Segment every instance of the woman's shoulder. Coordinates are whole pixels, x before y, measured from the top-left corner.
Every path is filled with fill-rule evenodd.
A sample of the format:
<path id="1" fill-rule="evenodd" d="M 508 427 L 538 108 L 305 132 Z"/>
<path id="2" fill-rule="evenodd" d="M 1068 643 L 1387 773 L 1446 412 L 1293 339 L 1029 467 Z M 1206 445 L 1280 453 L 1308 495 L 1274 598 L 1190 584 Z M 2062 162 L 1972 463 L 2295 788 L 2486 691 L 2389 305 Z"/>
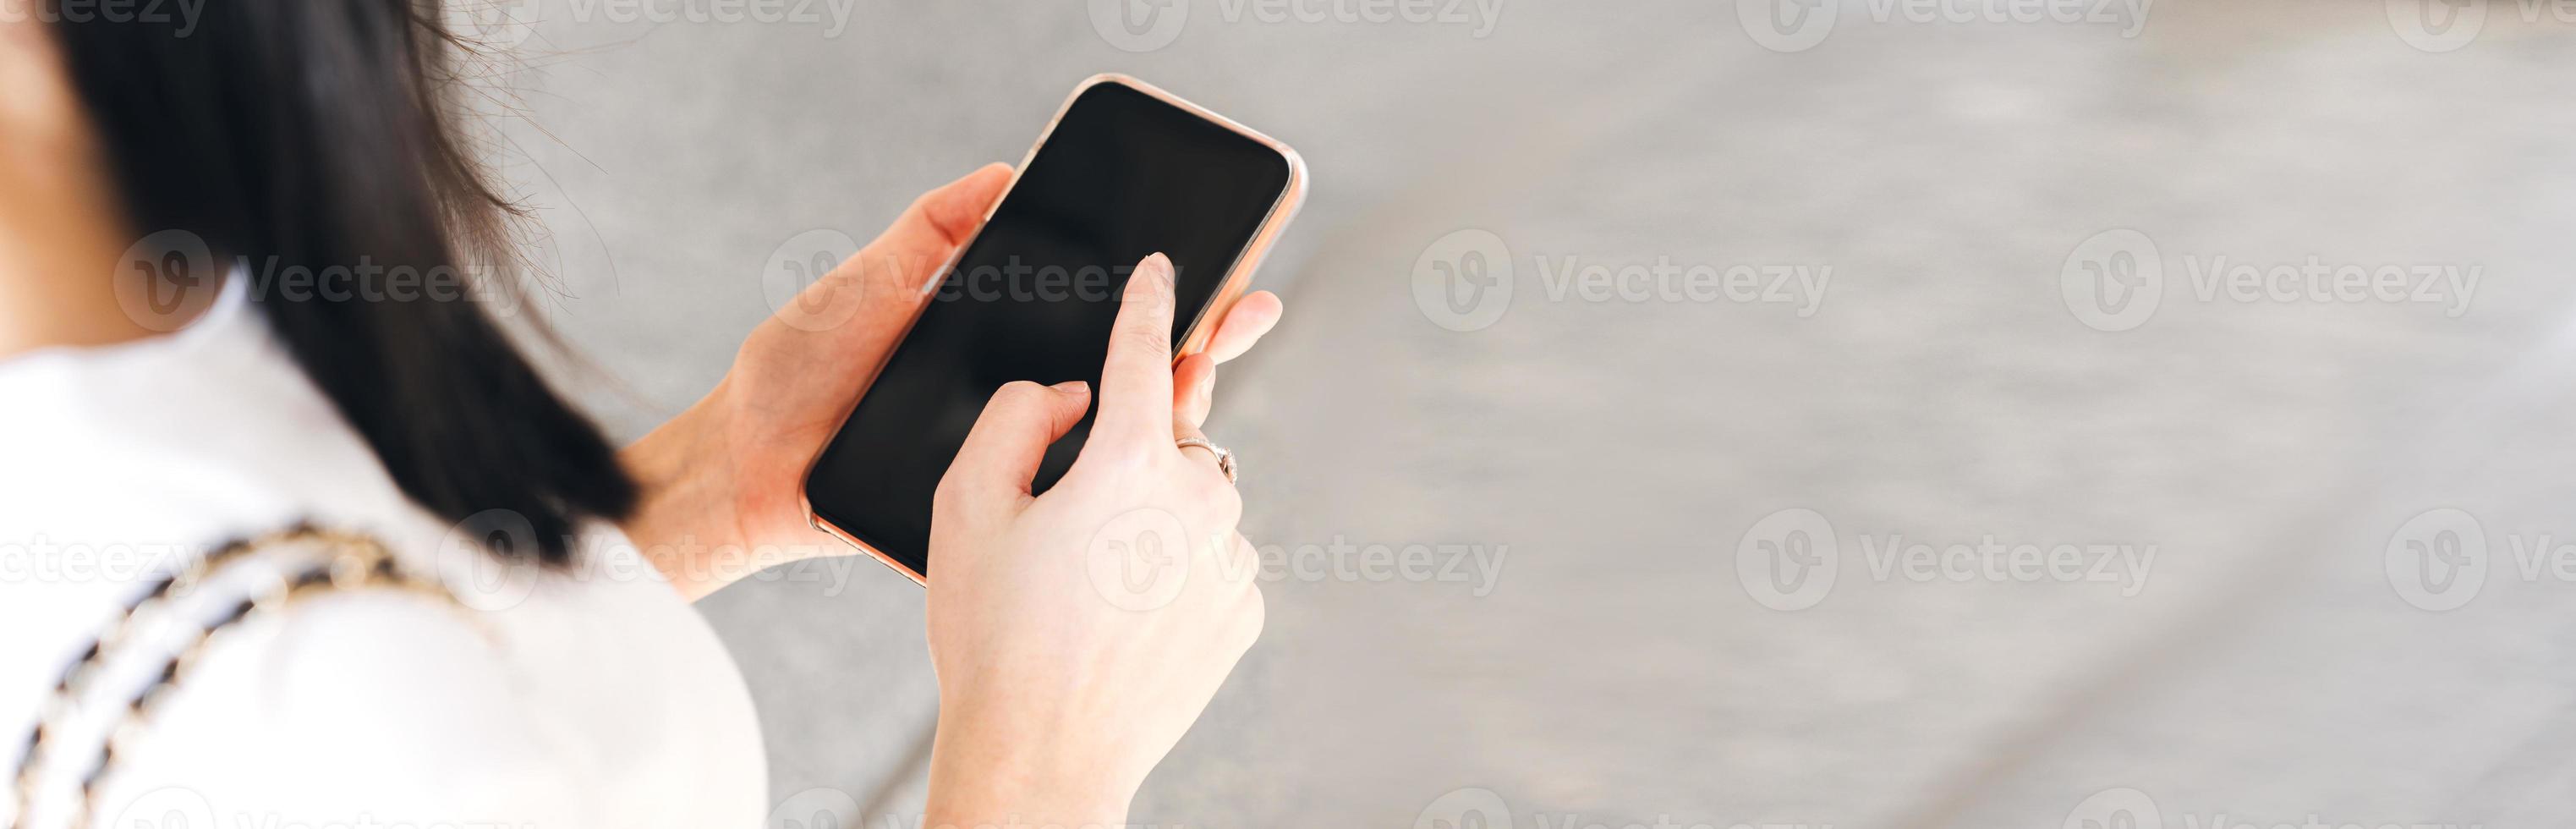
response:
<path id="1" fill-rule="evenodd" d="M 195 535 L 261 525 L 297 512 L 390 513 L 404 500 L 365 444 L 287 355 L 249 305 L 243 280 L 236 279 L 198 320 L 177 332 L 105 346 L 50 348 L 0 360 L 0 454 L 11 461 L 0 477 L 0 532 L 45 533 L 77 543 L 136 543 L 136 536 L 160 532 Z"/>
<path id="2" fill-rule="evenodd" d="M 90 722 L 50 735 L 82 768 L 123 711 L 203 629 L 215 629 L 156 703 L 136 742 L 121 745 L 97 818 L 132 810 L 214 814 L 217 825 L 699 826 L 756 823 L 767 775 L 748 694 L 712 632 L 659 580 L 633 581 L 608 561 L 625 556 L 612 538 L 585 543 L 590 559 L 570 571 L 494 564 L 443 576 L 456 587 L 323 589 L 231 619 L 239 586 L 261 581 L 218 573 L 153 615 L 156 627 L 139 628 L 98 664 L 125 663 L 91 688 Z M 48 677 L 3 669 L 12 698 L 31 701 L 53 686 Z"/>
<path id="3" fill-rule="evenodd" d="M 101 655 L 125 684 L 94 687 L 84 714 L 98 720 L 48 737 L 74 754 L 96 751 L 124 707 L 199 637 L 203 644 L 158 701 L 136 744 L 121 746 L 99 818 L 130 808 L 208 810 L 222 821 L 187 825 L 364 825 L 665 826 L 746 825 L 757 821 L 766 781 L 765 761 L 747 687 L 712 630 L 613 529 L 595 529 L 576 546 L 581 559 L 570 569 L 505 563 L 456 534 L 414 524 L 409 532 L 384 533 L 419 589 L 372 586 L 319 590 L 230 619 L 265 581 L 219 568 L 175 603 Z M 65 672 L 167 572 L 150 555 L 93 567 L 67 562 L 57 548 L 37 578 L 0 579 L 0 614 L 18 643 L 0 663 L 0 727 L 24 736 Z M 174 553 L 180 561 L 203 558 L 199 549 Z"/>
<path id="4" fill-rule="evenodd" d="M 315 597 L 229 631 L 209 647 L 138 745 L 120 802 L 186 808 L 195 798 L 253 807 L 260 825 L 391 825 L 415 812 L 436 817 L 415 825 L 558 825 L 593 817 L 626 826 L 754 823 L 766 776 L 747 691 L 714 633 L 612 528 L 594 528 L 578 541 L 579 565 L 564 570 L 502 565 L 480 547 L 475 528 L 449 526 L 408 502 L 365 446 L 235 297 L 180 333 L 103 349 L 42 351 L 0 362 L 0 584 L 0 629 L 12 631 L 13 647 L 0 651 L 0 744 L 24 735 L 66 666 L 156 581 L 226 543 L 306 522 L 380 541 L 407 570 L 435 577 L 454 601 L 370 588 Z"/>

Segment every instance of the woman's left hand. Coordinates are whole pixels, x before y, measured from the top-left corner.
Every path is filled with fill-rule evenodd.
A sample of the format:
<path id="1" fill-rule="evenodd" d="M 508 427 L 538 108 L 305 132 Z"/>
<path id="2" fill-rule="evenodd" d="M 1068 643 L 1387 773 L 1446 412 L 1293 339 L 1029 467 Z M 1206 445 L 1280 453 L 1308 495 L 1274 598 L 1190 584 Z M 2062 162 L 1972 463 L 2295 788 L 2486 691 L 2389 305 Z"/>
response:
<path id="1" fill-rule="evenodd" d="M 636 512 L 621 524 L 627 535 L 684 596 L 693 601 L 762 568 L 817 556 L 853 554 L 857 550 L 809 525 L 801 496 L 802 476 L 871 378 L 861 373 L 881 364 L 930 297 L 923 285 L 973 233 L 1010 178 L 1010 166 L 994 163 L 918 198 L 883 234 L 818 280 L 749 335 L 724 379 L 707 396 L 620 453 L 644 491 Z M 1214 366 L 1248 351 L 1280 318 L 1283 303 L 1270 292 L 1253 292 L 1234 303 L 1203 352 L 1180 361 L 1175 373 L 1175 413 L 1193 423 L 1203 422 L 1213 401 Z"/>

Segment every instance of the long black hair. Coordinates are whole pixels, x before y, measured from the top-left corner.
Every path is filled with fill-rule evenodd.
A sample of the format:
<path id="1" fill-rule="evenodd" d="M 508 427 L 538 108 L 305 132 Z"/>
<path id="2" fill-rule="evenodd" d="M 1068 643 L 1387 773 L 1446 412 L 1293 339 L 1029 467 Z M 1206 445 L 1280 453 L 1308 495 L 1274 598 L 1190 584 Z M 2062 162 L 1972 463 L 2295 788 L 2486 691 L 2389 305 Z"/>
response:
<path id="1" fill-rule="evenodd" d="M 459 523 L 486 510 L 507 509 L 527 518 L 537 547 L 494 552 L 561 565 L 570 556 L 565 539 L 583 519 L 624 517 L 637 501 L 636 487 L 597 428 L 549 387 L 471 291 L 326 292 L 285 290 L 263 281 L 339 268 L 409 269 L 413 274 L 483 274 L 479 266 L 512 261 L 506 229 L 517 209 L 488 182 L 460 129 L 456 61 L 470 46 L 444 30 L 438 0 L 212 0 L 191 18 L 134 15 L 115 20 L 58 15 L 51 27 L 115 178 L 130 225 L 140 233 L 186 230 L 219 254 L 248 261 L 253 301 L 296 362 L 369 445 L 404 493 L 433 513 Z"/>

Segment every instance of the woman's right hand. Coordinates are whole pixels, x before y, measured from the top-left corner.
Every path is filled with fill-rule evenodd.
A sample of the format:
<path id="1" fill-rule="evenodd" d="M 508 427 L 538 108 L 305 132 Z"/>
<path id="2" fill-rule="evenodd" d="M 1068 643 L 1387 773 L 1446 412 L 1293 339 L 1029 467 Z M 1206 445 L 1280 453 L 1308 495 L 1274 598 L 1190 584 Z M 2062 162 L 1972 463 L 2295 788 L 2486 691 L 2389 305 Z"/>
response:
<path id="1" fill-rule="evenodd" d="M 927 826 L 1121 824 L 1136 788 L 1192 724 L 1261 629 L 1264 613 L 1253 547 L 1236 532 L 1241 500 L 1207 450 L 1176 448 L 1176 440 L 1199 435 L 1188 413 L 1176 415 L 1170 335 L 1174 303 L 1172 266 L 1156 253 L 1131 274 L 1110 340 L 1097 418 L 1081 453 L 1062 480 L 1041 497 L 1029 491 L 1045 449 L 1083 418 L 1091 392 L 1081 384 L 1004 386 L 990 401 L 939 487 L 935 498 L 927 626 L 942 699 L 931 771 Z"/>

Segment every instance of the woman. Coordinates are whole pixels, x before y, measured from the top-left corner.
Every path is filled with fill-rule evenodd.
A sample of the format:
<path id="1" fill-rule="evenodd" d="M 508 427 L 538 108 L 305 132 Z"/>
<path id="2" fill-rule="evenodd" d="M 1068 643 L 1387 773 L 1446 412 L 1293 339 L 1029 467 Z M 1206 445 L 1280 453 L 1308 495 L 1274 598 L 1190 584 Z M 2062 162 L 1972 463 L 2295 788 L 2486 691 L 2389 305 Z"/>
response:
<path id="1" fill-rule="evenodd" d="M 28 788 L 0 793 L 0 825 L 115 824 L 206 814 L 228 825 L 744 826 L 760 822 L 766 774 L 745 688 L 712 634 L 684 604 L 785 556 L 849 552 L 805 525 L 797 479 L 864 383 L 846 367 L 876 364 L 923 301 L 915 286 L 967 236 L 1009 177 L 997 164 L 923 195 L 875 242 L 811 288 L 865 298 L 852 323 L 814 332 L 772 320 L 749 335 L 728 375 L 705 398 L 631 447 L 615 451 L 514 352 L 475 294 L 440 279 L 501 258 L 508 206 L 486 186 L 451 117 L 454 42 L 437 28 L 435 4 L 403 0 L 206 4 L 195 18 L 0 14 L 0 471 L 0 727 L 45 725 L 24 763 Z M 1233 540 L 1189 552 L 1210 573 L 1247 574 L 1237 496 L 1206 451 L 1176 447 L 1205 418 L 1216 362 L 1242 353 L 1278 319 L 1277 298 L 1254 293 L 1228 314 L 1208 354 L 1171 364 L 1171 268 L 1153 256 L 1126 287 L 1101 389 L 1013 384 L 995 395 L 937 493 L 927 629 L 941 694 L 928 806 L 929 825 L 1117 825 L 1142 778 L 1189 726 L 1260 629 L 1263 604 L 1250 578 L 1193 578 L 1169 605 L 1139 613 L 1105 602 L 1084 572 L 1084 546 L 1115 517 L 1148 507 L 1176 514 L 1195 537 Z M 452 572 L 459 556 L 535 574 L 501 601 L 454 603 L 401 590 L 341 589 L 236 622 L 156 606 L 221 594 L 223 584 L 155 593 L 172 554 L 302 525 L 391 557 L 389 572 Z M 125 619 L 144 632 L 222 627 L 131 733 L 107 733 L 175 655 L 117 661 L 151 635 L 97 636 Z M 1027 491 L 1043 449 L 1081 417 L 1096 392 L 1099 418 L 1077 466 L 1041 498 Z"/>

